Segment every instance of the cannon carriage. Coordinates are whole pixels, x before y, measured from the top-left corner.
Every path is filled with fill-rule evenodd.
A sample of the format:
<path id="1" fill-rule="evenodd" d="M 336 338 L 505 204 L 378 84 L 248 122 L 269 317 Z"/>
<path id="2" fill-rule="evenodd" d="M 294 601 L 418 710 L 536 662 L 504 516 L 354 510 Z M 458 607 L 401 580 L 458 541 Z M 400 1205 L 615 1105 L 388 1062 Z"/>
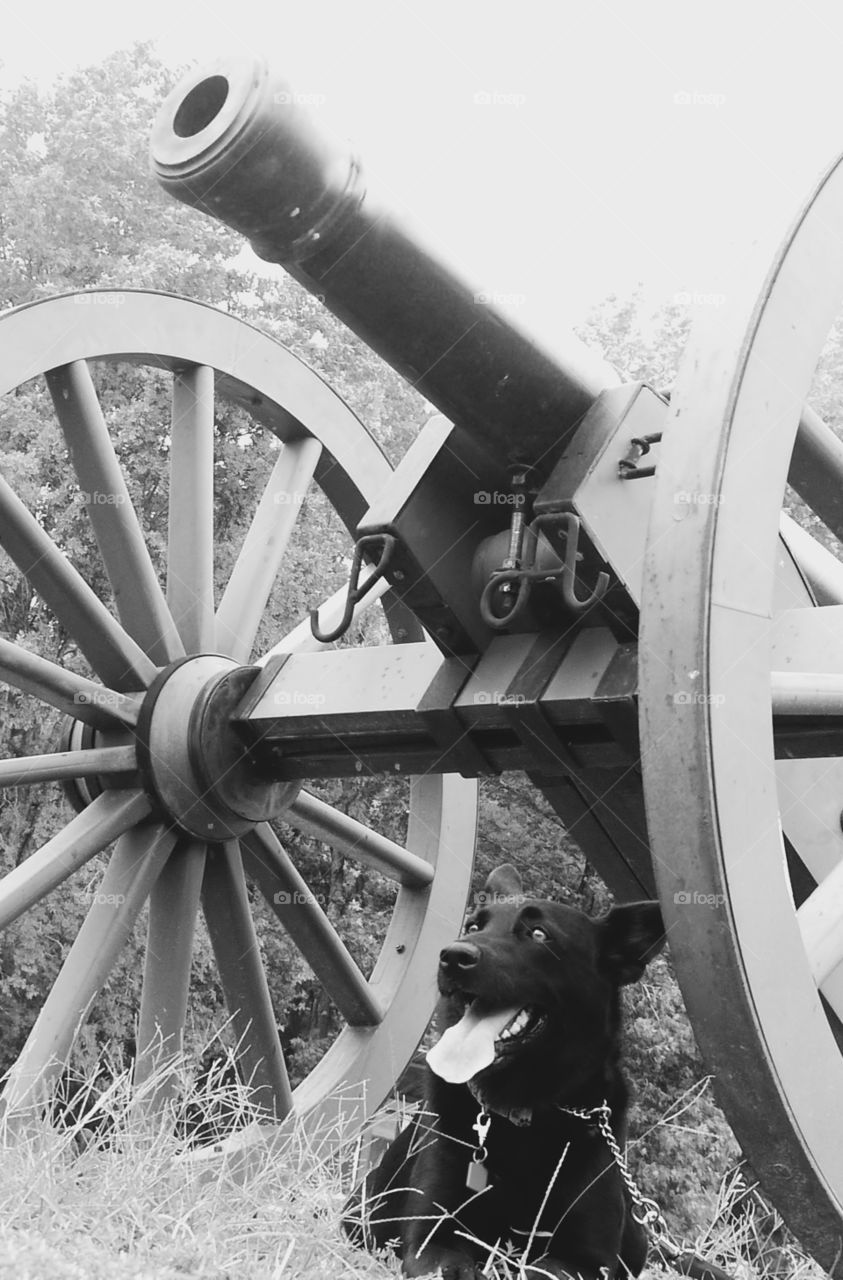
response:
<path id="1" fill-rule="evenodd" d="M 843 253 L 836 228 L 843 199 L 843 165 L 830 168 L 774 258 L 751 272 L 726 316 L 695 337 L 670 399 L 645 384 L 625 385 L 573 337 L 550 351 L 475 292 L 370 192 L 357 157 L 316 130 L 287 87 L 261 64 L 232 58 L 187 79 L 162 106 L 152 138 L 152 166 L 168 192 L 244 234 L 261 256 L 282 265 L 424 394 L 437 410 L 394 472 L 353 414 L 319 378 L 276 343 L 228 314 L 169 295 L 124 292 L 122 307 L 78 309 L 70 296 L 18 309 L 0 319 L 0 391 L 44 374 L 80 486 L 121 498 L 88 509 L 118 616 L 98 599 L 4 479 L 0 484 L 0 542 L 88 659 L 95 680 L 0 642 L 0 676 L 71 717 L 60 752 L 0 763 L 0 781 L 63 780 L 77 810 L 67 827 L 0 882 L 0 925 L 8 925 L 114 840 L 101 897 L 92 907 L 5 1088 L 8 1113 L 24 1110 L 50 1082 L 147 899 L 149 931 L 139 1023 L 139 1078 L 178 1042 L 184 1025 L 194 917 L 201 902 L 252 1093 L 269 1121 L 338 1108 L 360 1121 L 378 1107 L 418 1044 L 430 1015 L 436 954 L 459 930 L 472 870 L 477 778 L 518 768 L 540 789 L 617 898 L 660 897 L 683 995 L 726 1113 L 771 1198 L 808 1249 L 837 1276 L 843 1244 L 843 836 L 839 787 L 843 736 L 843 566 L 781 508 L 787 484 L 836 537 L 843 535 L 843 444 L 807 403 L 813 371 L 843 294 Z M 167 583 L 158 582 L 92 382 L 89 364 L 130 360 L 172 374 Z M 311 1076 L 291 1092 L 250 913 L 246 879 L 255 882 L 343 1015 L 345 1029 Z M 399 887 L 377 968 L 365 980 L 269 824 L 279 817 L 376 868 Z M 253 654 L 254 637 L 309 485 L 319 485 L 348 531 L 352 581 L 264 654 Z M 213 597 L 214 400 L 238 405 L 284 444 L 217 609 Z M 402 847 L 310 794 L 306 781 L 386 772 L 408 777 L 409 831 Z M 392 644 L 333 647 L 355 618 L 382 607 Z"/>

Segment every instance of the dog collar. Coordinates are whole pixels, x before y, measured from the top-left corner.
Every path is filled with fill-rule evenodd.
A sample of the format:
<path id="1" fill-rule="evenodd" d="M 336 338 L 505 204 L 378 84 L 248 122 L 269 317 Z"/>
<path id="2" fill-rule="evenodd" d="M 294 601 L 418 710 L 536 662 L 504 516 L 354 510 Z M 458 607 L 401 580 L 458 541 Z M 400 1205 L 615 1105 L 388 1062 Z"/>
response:
<path id="1" fill-rule="evenodd" d="M 489 1114 L 497 1115 L 520 1127 L 525 1127 L 532 1122 L 533 1114 L 532 1107 L 518 1107 L 506 1109 L 491 1106 L 483 1095 L 480 1089 L 475 1086 L 470 1080 L 467 1087 L 482 1110 Z"/>

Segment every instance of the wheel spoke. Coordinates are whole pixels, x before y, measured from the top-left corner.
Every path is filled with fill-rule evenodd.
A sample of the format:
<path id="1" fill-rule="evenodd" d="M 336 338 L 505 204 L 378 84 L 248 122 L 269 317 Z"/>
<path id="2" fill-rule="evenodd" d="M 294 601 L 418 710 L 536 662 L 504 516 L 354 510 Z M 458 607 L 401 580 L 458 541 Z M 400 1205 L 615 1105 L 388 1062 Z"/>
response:
<path id="1" fill-rule="evenodd" d="M 797 856 L 816 884 L 822 881 L 843 858 L 843 831 L 840 820 L 843 791 L 843 759 L 837 758 L 778 759 L 775 765 L 782 828 Z"/>
<path id="2" fill-rule="evenodd" d="M 777 757 L 819 757 L 843 755 L 843 649 L 839 643 L 843 631 L 843 605 L 787 610 L 776 615 L 773 620 L 771 694 Z"/>
<path id="3" fill-rule="evenodd" d="M 5 927 L 42 898 L 91 858 L 150 813 L 150 800 L 140 791 L 112 791 L 101 794 L 81 813 L 75 816 L 62 831 L 5 876 L 0 883 L 0 929 Z"/>
<path id="4" fill-rule="evenodd" d="M 783 610 L 775 615 L 772 621 L 772 635 L 771 666 L 774 671 L 832 673 L 843 670 L 843 605 L 818 607 L 801 607 Z"/>
<path id="5" fill-rule="evenodd" d="M 97 684 L 27 650 L 5 639 L 0 639 L 0 679 L 23 691 L 33 694 L 40 699 L 79 720 L 98 728 L 113 728 L 116 722 L 129 726 L 137 724 L 140 701 Z"/>
<path id="6" fill-rule="evenodd" d="M 134 771 L 137 766 L 135 746 L 131 745 L 59 752 L 0 761 L 0 788 L 77 778 L 93 777 L 102 774 L 115 774 Z"/>
<path id="7" fill-rule="evenodd" d="M 7 1114 L 37 1100 L 67 1060 L 74 1038 L 89 1009 L 108 976 L 130 934 L 140 910 L 176 840 L 176 833 L 161 826 L 143 824 L 121 836 L 85 919 L 7 1083 L 3 1099 Z"/>
<path id="8" fill-rule="evenodd" d="M 213 546 L 214 374 L 210 366 L 197 366 L 175 375 L 173 385 L 168 546 L 167 603 L 187 652 L 200 652 L 214 648 Z"/>
<path id="9" fill-rule="evenodd" d="M 805 405 L 802 410 L 788 474 L 789 483 L 832 532 L 843 539 L 843 445 L 834 432 L 812 409 Z"/>
<path id="10" fill-rule="evenodd" d="M 250 526 L 216 616 L 216 647 L 244 664 L 249 660 L 255 636 L 303 501 L 322 451 L 321 443 L 312 438 L 306 438 L 283 446 Z"/>
<path id="11" fill-rule="evenodd" d="M 154 1072 L 159 1073 L 162 1060 L 182 1053 L 195 928 L 206 858 L 205 843 L 191 841 L 178 846 L 151 889 L 143 982 L 137 1041 L 136 1082 L 140 1083 Z M 160 1073 L 160 1084 L 151 1100 L 152 1109 L 157 1109 L 173 1092 L 173 1078 Z"/>
<path id="12" fill-rule="evenodd" d="M 825 878 L 798 910 L 797 915 L 804 944 L 813 976 L 818 986 L 822 986 L 837 967 L 843 960 L 843 862 L 840 862 Z"/>
<path id="13" fill-rule="evenodd" d="M 151 560 L 100 405 L 86 361 L 81 360 L 46 373 L 46 379 L 80 487 L 87 498 L 87 510 L 113 592 L 117 611 L 127 632 L 159 666 L 179 658 L 184 652 Z"/>
<path id="14" fill-rule="evenodd" d="M 111 687 L 123 691 L 147 687 L 155 677 L 156 667 L 113 617 L 6 482 L 0 476 L 0 544 L 76 642 L 98 676 Z"/>
<path id="15" fill-rule="evenodd" d="M 202 896 L 202 905 L 228 1008 L 238 1043 L 237 1055 L 254 1101 L 269 1116 L 279 1120 L 291 1110 L 292 1096 L 265 973 L 251 915 L 240 850 L 232 843 L 210 851 L 206 860 Z"/>
<path id="16" fill-rule="evenodd" d="M 774 671 L 771 676 L 772 705 L 774 714 L 780 716 L 817 717 L 843 716 L 843 673 Z"/>
<path id="17" fill-rule="evenodd" d="M 312 794 L 302 791 L 286 811 L 284 817 L 293 827 L 306 831 L 341 852 L 379 871 L 389 878 L 405 886 L 423 888 L 432 881 L 434 872 L 430 864 L 401 846 L 333 807 Z"/>
<path id="18" fill-rule="evenodd" d="M 843 563 L 786 514 L 781 515 L 781 534 L 813 592 L 818 604 L 822 606 L 843 604 Z"/>
<path id="19" fill-rule="evenodd" d="M 372 1026 L 382 1021 L 383 1013 L 378 1000 L 332 925 L 269 826 L 262 824 L 242 839 L 248 874 L 253 878 L 309 965 L 349 1024 L 353 1026 Z"/>
<path id="20" fill-rule="evenodd" d="M 301 622 L 259 659 L 256 665 L 261 666 L 278 654 L 315 652 L 334 646 L 319 641 L 313 636 L 309 619 Z M 348 592 L 344 585 L 320 605 L 318 611 L 320 627 L 323 633 L 335 629 L 343 616 Z M 382 579 L 358 602 L 353 611 L 351 625 L 359 621 L 368 611 L 390 589 L 387 579 Z M 366 578 L 361 577 L 361 586 L 365 584 Z"/>

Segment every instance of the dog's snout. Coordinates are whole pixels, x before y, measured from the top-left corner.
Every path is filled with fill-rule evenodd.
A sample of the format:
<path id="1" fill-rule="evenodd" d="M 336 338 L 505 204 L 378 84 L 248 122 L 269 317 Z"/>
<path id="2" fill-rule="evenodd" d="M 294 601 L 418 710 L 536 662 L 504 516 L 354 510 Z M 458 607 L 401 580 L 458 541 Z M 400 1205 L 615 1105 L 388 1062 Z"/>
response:
<path id="1" fill-rule="evenodd" d="M 477 965 L 481 954 L 479 948 L 468 942 L 456 942 L 443 949 L 440 954 L 440 964 L 442 968 L 461 970 L 467 970 Z"/>

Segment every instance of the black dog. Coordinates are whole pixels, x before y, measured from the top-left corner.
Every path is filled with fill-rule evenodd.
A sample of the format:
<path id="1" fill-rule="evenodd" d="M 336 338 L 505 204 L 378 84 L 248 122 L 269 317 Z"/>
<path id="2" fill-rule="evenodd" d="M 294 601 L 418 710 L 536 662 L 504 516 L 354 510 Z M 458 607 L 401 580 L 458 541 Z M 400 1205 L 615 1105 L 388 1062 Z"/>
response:
<path id="1" fill-rule="evenodd" d="M 591 920 L 578 910 L 551 902 L 524 898 L 519 873 L 508 864 L 493 871 L 460 939 L 440 953 L 438 1020 L 443 1035 L 428 1055 L 427 1107 L 399 1135 L 346 1207 L 345 1229 L 355 1242 L 369 1248 L 397 1247 L 406 1277 L 419 1277 L 441 1269 L 445 1280 L 473 1280 L 495 1246 L 514 1246 L 526 1276 L 598 1280 L 639 1274 L 648 1252 L 645 1233 L 632 1216 L 620 1171 L 595 1120 L 566 1109 L 591 1111 L 606 1102 L 611 1130 L 622 1149 L 626 1138 L 627 1088 L 619 1067 L 620 1033 L 619 985 L 636 981 L 666 940 L 658 904 L 646 902 L 616 907 L 602 920 Z"/>

